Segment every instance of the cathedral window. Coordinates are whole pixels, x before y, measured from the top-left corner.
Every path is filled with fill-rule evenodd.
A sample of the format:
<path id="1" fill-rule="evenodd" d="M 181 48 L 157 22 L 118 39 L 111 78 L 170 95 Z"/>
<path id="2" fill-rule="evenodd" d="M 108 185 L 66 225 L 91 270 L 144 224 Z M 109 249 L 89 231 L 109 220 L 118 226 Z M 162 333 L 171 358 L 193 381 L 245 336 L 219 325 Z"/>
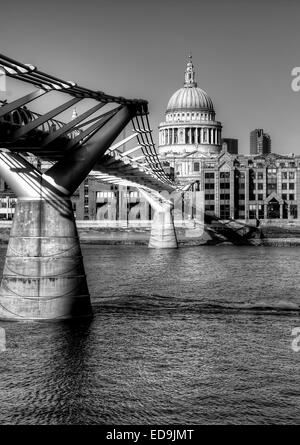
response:
<path id="1" fill-rule="evenodd" d="M 195 144 L 195 128 L 191 128 L 191 143 L 194 144 Z"/>
<path id="2" fill-rule="evenodd" d="M 176 127 L 174 130 L 174 144 L 177 144 L 178 142 L 178 130 Z"/>
<path id="3" fill-rule="evenodd" d="M 182 129 L 181 128 L 179 135 L 179 139 L 180 137 L 179 142 L 184 143 L 184 134 Z"/>
<path id="4" fill-rule="evenodd" d="M 187 128 L 185 130 L 185 143 L 189 143 L 189 130 L 191 129 Z"/>

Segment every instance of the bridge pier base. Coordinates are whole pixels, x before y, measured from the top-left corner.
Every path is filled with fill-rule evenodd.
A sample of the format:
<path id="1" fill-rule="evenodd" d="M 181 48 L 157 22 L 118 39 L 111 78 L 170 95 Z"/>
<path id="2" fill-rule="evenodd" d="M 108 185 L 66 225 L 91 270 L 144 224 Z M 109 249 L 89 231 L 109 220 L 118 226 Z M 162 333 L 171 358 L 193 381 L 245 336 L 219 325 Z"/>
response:
<path id="1" fill-rule="evenodd" d="M 52 201 L 44 199 L 19 198 L 17 202 L 6 255 L 0 291 L 0 318 L 16 320 L 57 320 L 88 316 L 92 315 L 90 300 L 79 241 L 70 198 L 62 198 Z"/>
<path id="2" fill-rule="evenodd" d="M 154 217 L 152 222 L 151 229 L 150 238 L 148 248 L 177 248 L 178 246 L 176 234 L 173 219 L 171 212 L 171 206 L 167 206 L 164 210 L 158 211 L 160 210 L 154 210 Z"/>

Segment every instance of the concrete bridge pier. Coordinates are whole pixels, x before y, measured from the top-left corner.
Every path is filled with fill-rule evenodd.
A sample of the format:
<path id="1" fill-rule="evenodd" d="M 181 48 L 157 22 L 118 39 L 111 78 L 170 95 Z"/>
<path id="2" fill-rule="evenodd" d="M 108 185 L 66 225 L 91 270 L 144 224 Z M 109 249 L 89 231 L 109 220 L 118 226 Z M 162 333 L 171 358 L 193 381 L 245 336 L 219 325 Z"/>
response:
<path id="1" fill-rule="evenodd" d="M 74 219 L 71 202 L 69 198 L 57 200 L 19 198 L 17 202 L 4 267 L 0 291 L 0 318 L 19 320 L 57 320 L 80 317 L 91 316 L 92 311 L 77 230 Z"/>
<path id="2" fill-rule="evenodd" d="M 178 246 L 176 234 L 174 224 L 173 217 L 171 211 L 172 207 L 169 205 L 165 205 L 163 210 L 155 210 L 151 228 L 150 238 L 148 248 L 177 248 Z"/>
<path id="3" fill-rule="evenodd" d="M 157 192 L 142 187 L 138 187 L 139 192 L 149 203 L 154 210 L 154 214 L 151 227 L 150 239 L 148 246 L 150 248 L 177 248 L 178 246 L 172 212 L 174 206 L 172 202 L 165 198 Z"/>
<path id="4" fill-rule="evenodd" d="M 43 173 L 27 161 L 23 156 L 5 149 L 0 150 L 0 175 L 10 186 L 18 197 L 8 247 L 0 290 L 0 318 L 18 320 L 59 320 L 80 317 L 91 316 L 92 312 L 80 246 L 70 198 L 77 188 L 132 117 L 134 110 L 125 106 L 119 107 L 106 125 L 101 128 L 98 133 L 99 140 L 93 143 L 79 145 L 76 149 L 69 151 L 49 169 Z"/>

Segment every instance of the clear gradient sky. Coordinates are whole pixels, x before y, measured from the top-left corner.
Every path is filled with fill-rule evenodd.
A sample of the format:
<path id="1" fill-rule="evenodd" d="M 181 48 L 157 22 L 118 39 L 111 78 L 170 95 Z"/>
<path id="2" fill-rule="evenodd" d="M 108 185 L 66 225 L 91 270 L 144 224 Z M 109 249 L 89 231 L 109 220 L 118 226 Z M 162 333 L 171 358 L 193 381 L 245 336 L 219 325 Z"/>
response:
<path id="1" fill-rule="evenodd" d="M 163 120 L 166 105 L 173 92 L 182 86 L 188 52 L 192 51 L 198 85 L 208 92 L 213 101 L 218 120 L 223 123 L 223 137 L 239 138 L 239 152 L 249 153 L 249 132 L 255 128 L 262 128 L 272 136 L 272 152 L 300 154 L 300 94 L 291 90 L 291 69 L 300 65 L 300 0 L 204 0 L 148 0 L 59 0 L 48 1 L 38 0 L 15 0 L 11 2 L 1 2 L 0 48 L 2 53 L 24 62 L 36 65 L 39 69 L 88 87 L 131 98 L 137 97 L 147 99 L 150 106 L 150 121 L 157 141 L 157 124 Z"/>

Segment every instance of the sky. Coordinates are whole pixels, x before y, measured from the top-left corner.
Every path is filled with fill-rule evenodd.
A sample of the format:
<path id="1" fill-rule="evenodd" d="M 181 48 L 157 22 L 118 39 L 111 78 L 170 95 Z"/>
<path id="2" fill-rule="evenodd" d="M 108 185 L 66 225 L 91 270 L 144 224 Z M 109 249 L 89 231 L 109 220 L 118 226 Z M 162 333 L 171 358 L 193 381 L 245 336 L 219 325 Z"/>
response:
<path id="1" fill-rule="evenodd" d="M 157 125 L 163 120 L 167 103 L 172 94 L 183 85 L 185 68 L 189 52 L 192 52 L 198 86 L 206 91 L 213 100 L 217 120 L 223 124 L 223 137 L 239 138 L 239 152 L 249 154 L 249 132 L 255 128 L 263 128 L 272 137 L 272 151 L 276 153 L 291 153 L 300 154 L 300 92 L 294 92 L 291 87 L 291 70 L 300 65 L 300 2 L 296 0 L 215 0 L 211 2 L 200 0 L 126 0 L 72 0 L 64 0 L 48 2 L 30 0 L 1 3 L 0 45 L 2 53 L 25 63 L 31 63 L 41 70 L 86 87 L 103 91 L 109 94 L 131 98 L 142 98 L 149 101 L 150 121 L 154 136 L 157 142 Z"/>

